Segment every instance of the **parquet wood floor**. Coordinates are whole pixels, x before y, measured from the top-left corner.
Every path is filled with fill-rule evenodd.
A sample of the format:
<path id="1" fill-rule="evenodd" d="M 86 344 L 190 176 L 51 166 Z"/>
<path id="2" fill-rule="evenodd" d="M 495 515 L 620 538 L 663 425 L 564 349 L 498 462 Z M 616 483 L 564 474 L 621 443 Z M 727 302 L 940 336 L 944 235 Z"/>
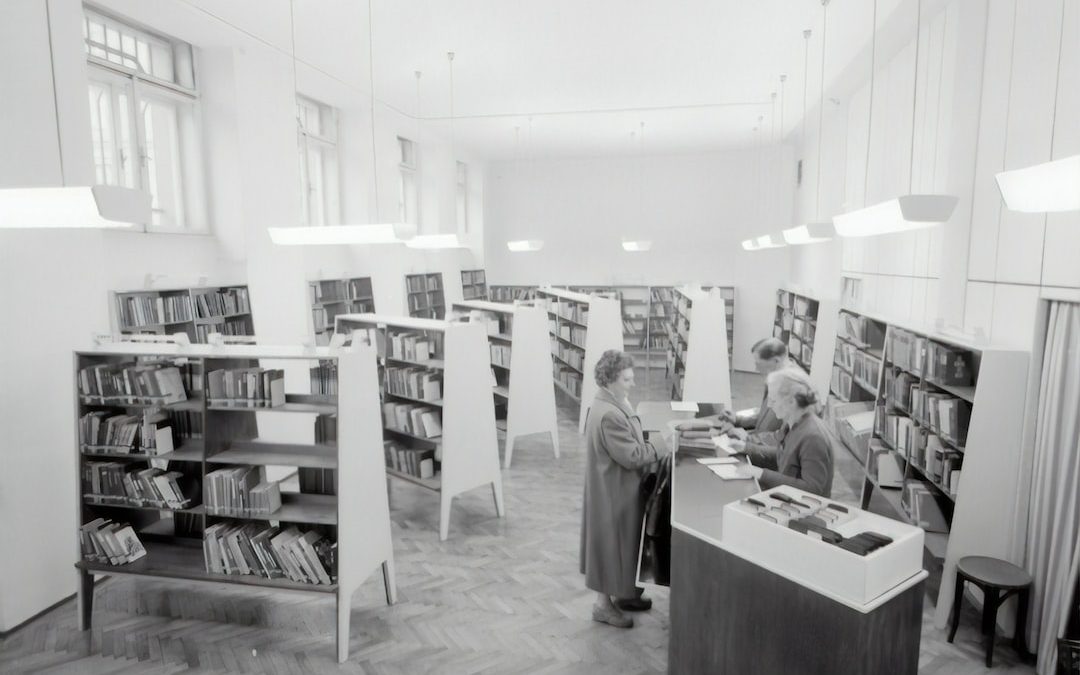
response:
<path id="1" fill-rule="evenodd" d="M 438 502 L 433 494 L 396 480 L 390 483 L 399 602 L 387 608 L 377 573 L 354 596 L 349 661 L 339 666 L 335 661 L 333 605 L 331 599 L 294 593 L 114 577 L 97 586 L 93 630 L 79 633 L 74 602 L 65 603 L 0 641 L 0 673 L 289 673 L 357 673 L 399 675 L 426 673 L 576 673 L 624 675 L 666 672 L 669 598 L 664 590 L 653 592 L 653 610 L 637 615 L 633 630 L 618 630 L 590 621 L 592 598 L 577 570 L 583 462 L 575 405 L 560 401 L 561 460 L 554 460 L 544 435 L 523 438 L 514 455 L 514 467 L 503 473 L 507 518 L 497 519 L 486 488 L 465 494 L 453 510 L 450 540 L 438 541 Z M 925 606 L 921 673 L 984 673 L 975 617 L 967 617 L 953 646 L 931 625 L 932 600 Z M 858 466 L 851 457 L 837 457 L 836 497 L 857 503 Z M 756 376 L 735 374 L 736 407 L 755 406 L 761 394 Z M 640 388 L 635 400 L 664 399 L 666 386 L 657 370 L 652 372 L 649 386 Z M 1003 646 L 995 656 L 995 673 L 1028 673 Z"/>

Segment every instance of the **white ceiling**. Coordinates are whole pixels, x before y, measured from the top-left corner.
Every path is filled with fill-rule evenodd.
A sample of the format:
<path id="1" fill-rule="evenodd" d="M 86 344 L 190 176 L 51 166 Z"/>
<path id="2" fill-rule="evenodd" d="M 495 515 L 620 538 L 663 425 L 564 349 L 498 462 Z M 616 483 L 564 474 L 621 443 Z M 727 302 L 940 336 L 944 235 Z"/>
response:
<path id="1" fill-rule="evenodd" d="M 375 91 L 380 102 L 428 121 L 432 131 L 446 131 L 450 108 L 448 51 L 454 51 L 455 138 L 461 148 L 483 158 L 591 156 L 638 153 L 638 142 L 629 135 L 644 121 L 646 154 L 696 152 L 753 146 L 758 116 L 764 117 L 760 142 L 780 138 L 780 73 L 788 75 L 783 90 L 783 124 L 789 134 L 802 118 L 803 69 L 809 62 L 808 99 L 812 111 L 820 88 L 822 13 L 820 0 L 500 0 L 373 0 Z M 222 0 L 99 0 L 104 4 L 155 16 L 172 17 L 174 35 L 198 45 L 218 42 L 228 33 L 291 53 L 294 34 L 298 59 L 368 96 L 368 5 L 366 0 L 292 0 Z M 828 9 L 828 44 L 825 81 L 830 84 L 850 69 L 853 58 L 867 59 L 873 4 L 868 0 L 831 0 Z M 894 12 L 909 12 L 917 0 L 877 0 L 879 27 Z M 418 108 L 415 70 L 423 71 Z M 802 32 L 813 28 L 808 53 Z M 515 126 L 520 127 L 520 144 L 515 144 Z M 778 92 L 775 108 L 769 94 Z"/>

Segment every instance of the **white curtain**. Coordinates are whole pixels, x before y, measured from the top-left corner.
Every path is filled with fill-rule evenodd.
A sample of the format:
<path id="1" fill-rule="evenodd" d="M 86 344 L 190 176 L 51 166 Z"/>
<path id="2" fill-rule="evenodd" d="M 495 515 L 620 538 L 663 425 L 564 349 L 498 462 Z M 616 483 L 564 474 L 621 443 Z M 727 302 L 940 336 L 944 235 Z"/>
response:
<path id="1" fill-rule="evenodd" d="M 1080 303 L 1054 302 L 1050 306 L 1049 322 L 1042 371 L 1037 418 L 1026 555 L 1026 566 L 1035 579 L 1029 621 L 1029 646 L 1038 647 L 1038 675 L 1053 675 L 1056 667 L 1057 639 L 1063 635 L 1068 609 L 1078 599 L 1073 597 L 1080 561 Z"/>

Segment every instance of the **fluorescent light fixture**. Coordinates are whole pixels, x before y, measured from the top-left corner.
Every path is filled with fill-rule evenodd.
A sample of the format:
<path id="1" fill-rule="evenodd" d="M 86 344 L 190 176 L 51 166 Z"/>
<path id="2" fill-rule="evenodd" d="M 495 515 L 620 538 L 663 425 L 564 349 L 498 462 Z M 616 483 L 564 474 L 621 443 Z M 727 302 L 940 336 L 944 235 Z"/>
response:
<path id="1" fill-rule="evenodd" d="M 462 248 L 463 246 L 456 234 L 436 234 L 434 235 L 418 235 L 405 242 L 408 247 L 416 249 L 441 249 Z"/>
<path id="2" fill-rule="evenodd" d="M 758 250 L 757 242 L 756 239 L 749 239 L 741 241 L 741 245 L 744 250 L 749 251 L 753 251 Z"/>
<path id="3" fill-rule="evenodd" d="M 823 242 L 831 240 L 835 234 L 835 229 L 832 222 L 812 222 L 783 230 L 783 237 L 786 243 L 792 245 L 802 245 Z"/>
<path id="4" fill-rule="evenodd" d="M 149 192 L 116 186 L 96 185 L 94 186 L 22 188 L 0 189 L 0 228 L 127 228 L 136 224 L 145 224 L 151 222 L 151 202 Z"/>
<path id="5" fill-rule="evenodd" d="M 772 248 L 779 248 L 786 245 L 783 236 L 778 234 L 767 234 L 756 238 L 756 250 L 760 250 Z"/>
<path id="6" fill-rule="evenodd" d="M 512 252 L 530 252 L 542 250 L 544 244 L 543 240 L 516 240 L 507 242 L 507 248 Z"/>
<path id="7" fill-rule="evenodd" d="M 1001 172 L 995 175 L 1005 205 L 1012 211 L 1034 213 L 1075 211 L 1080 209 L 1080 154 L 1020 169 Z"/>
<path id="8" fill-rule="evenodd" d="M 957 197 L 950 195 L 922 194 L 909 194 L 844 214 L 834 216 L 833 221 L 837 234 L 844 237 L 861 237 L 908 231 L 932 227 L 948 221 L 952 214 L 958 201 Z"/>
<path id="9" fill-rule="evenodd" d="M 415 236 L 415 225 L 397 223 L 389 224 L 316 226 L 304 227 L 268 227 L 271 239 L 276 245 L 310 246 L 319 245 L 352 245 L 401 243 Z"/>
<path id="10" fill-rule="evenodd" d="M 621 242 L 623 250 L 629 252 L 642 252 L 649 251 L 652 246 L 652 240 L 645 240 L 625 241 L 625 240 Z"/>

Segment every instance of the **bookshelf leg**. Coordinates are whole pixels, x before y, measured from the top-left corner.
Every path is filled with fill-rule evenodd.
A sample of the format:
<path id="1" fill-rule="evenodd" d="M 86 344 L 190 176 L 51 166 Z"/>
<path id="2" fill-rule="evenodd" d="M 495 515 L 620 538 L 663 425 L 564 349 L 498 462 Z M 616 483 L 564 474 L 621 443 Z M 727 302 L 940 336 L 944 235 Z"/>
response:
<path id="1" fill-rule="evenodd" d="M 448 537 L 452 496 L 443 491 L 440 496 L 441 497 L 440 520 L 440 540 L 445 541 Z"/>
<path id="2" fill-rule="evenodd" d="M 557 460 L 560 456 L 560 447 L 558 430 L 557 423 L 554 423 L 551 430 L 549 432 L 553 446 L 554 456 Z"/>
<path id="3" fill-rule="evenodd" d="M 396 586 L 393 561 L 392 559 L 388 559 L 382 563 L 382 571 L 384 579 L 385 592 L 388 606 L 396 603 Z"/>
<path id="4" fill-rule="evenodd" d="M 873 486 L 868 479 L 864 479 L 860 501 L 860 508 L 867 511 L 871 498 Z"/>
<path id="5" fill-rule="evenodd" d="M 94 590 L 94 579 L 93 575 L 85 572 L 80 572 L 77 598 L 77 602 L 79 613 L 79 628 L 81 631 L 90 630 L 92 623 L 93 596 Z"/>
<path id="6" fill-rule="evenodd" d="M 337 634 L 336 638 L 337 646 L 337 657 L 339 663 L 343 663 L 348 659 L 349 643 L 349 632 L 351 604 L 351 595 L 339 587 L 337 599 Z"/>
<path id="7" fill-rule="evenodd" d="M 504 517 L 504 507 L 502 487 L 501 480 L 492 481 L 492 488 L 496 511 L 498 517 Z"/>
<path id="8" fill-rule="evenodd" d="M 511 465 L 512 455 L 515 438 L 511 431 L 508 429 L 505 441 L 504 466 L 505 469 L 509 469 Z"/>

